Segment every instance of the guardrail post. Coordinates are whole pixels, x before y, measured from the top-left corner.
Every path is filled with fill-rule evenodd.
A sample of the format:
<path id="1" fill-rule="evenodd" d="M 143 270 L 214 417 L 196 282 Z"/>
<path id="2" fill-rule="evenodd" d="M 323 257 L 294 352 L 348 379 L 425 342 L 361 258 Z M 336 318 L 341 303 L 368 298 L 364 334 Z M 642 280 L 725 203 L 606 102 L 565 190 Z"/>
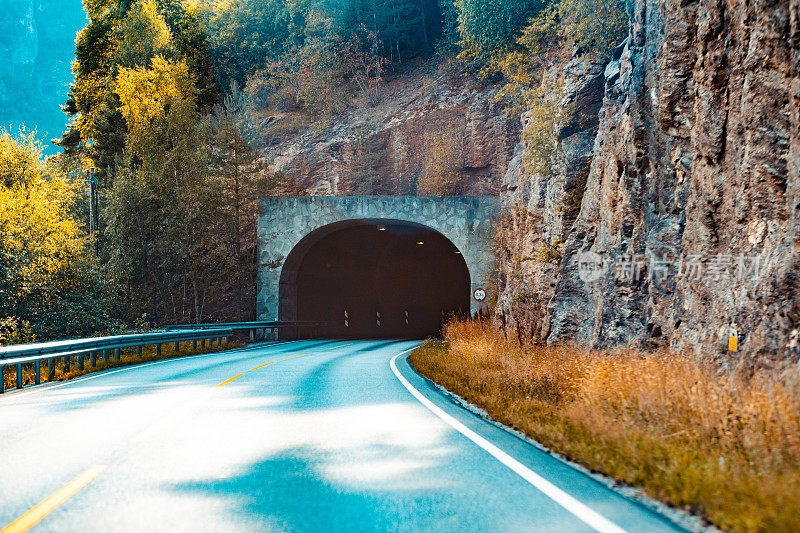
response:
<path id="1" fill-rule="evenodd" d="M 174 350 L 176 354 L 180 352 L 180 341 L 175 341 L 174 346 Z"/>
<path id="2" fill-rule="evenodd" d="M 103 349 L 103 360 L 104 362 L 108 362 L 110 359 L 110 351 L 109 349 L 105 349 L 104 351 Z"/>
<path id="3" fill-rule="evenodd" d="M 83 371 L 84 369 L 84 361 L 85 355 L 86 354 L 82 353 L 77 355 L 77 367 L 79 371 Z"/>
<path id="4" fill-rule="evenodd" d="M 23 388 L 22 363 L 18 363 L 16 366 L 16 385 L 18 389 L 19 389 Z"/>
<path id="5" fill-rule="evenodd" d="M 156 344 L 156 353 L 157 357 L 161 357 L 162 355 L 162 345 L 163 344 L 160 343 Z"/>
<path id="6" fill-rule="evenodd" d="M 48 361 L 48 381 L 55 381 L 56 360 L 57 359 L 51 358 Z"/>
<path id="7" fill-rule="evenodd" d="M 138 346 L 137 347 L 137 355 L 140 359 L 142 357 L 143 349 L 141 345 L 140 345 Z"/>
<path id="8" fill-rule="evenodd" d="M 62 362 L 63 371 L 67 374 L 70 370 L 71 362 L 71 356 L 67 356 L 63 357 Z"/>
<path id="9" fill-rule="evenodd" d="M 4 379 L 5 370 L 5 366 L 1 365 L 0 366 L 0 394 L 4 393 L 5 382 Z"/>
<path id="10" fill-rule="evenodd" d="M 205 349 L 206 341 L 206 339 L 204 338 L 200 340 L 201 349 Z"/>
<path id="11" fill-rule="evenodd" d="M 121 360 L 121 349 L 119 348 L 115 348 L 114 353 L 114 359 L 117 363 L 118 362 Z"/>
<path id="12" fill-rule="evenodd" d="M 41 383 L 41 363 L 38 359 L 34 364 L 34 381 L 37 386 Z"/>
<path id="13" fill-rule="evenodd" d="M 213 349 L 215 337 L 211 337 L 209 340 L 209 347 Z"/>
<path id="14" fill-rule="evenodd" d="M 193 351 L 196 351 L 197 349 L 197 339 L 193 339 L 192 342 L 192 347 Z"/>
<path id="15" fill-rule="evenodd" d="M 96 351 L 92 351 L 91 353 L 90 351 L 90 364 L 92 368 L 96 368 L 97 364 L 97 353 Z"/>
<path id="16" fill-rule="evenodd" d="M 253 329 L 251 329 L 249 330 L 250 338 L 251 343 L 255 341 L 255 330 Z"/>

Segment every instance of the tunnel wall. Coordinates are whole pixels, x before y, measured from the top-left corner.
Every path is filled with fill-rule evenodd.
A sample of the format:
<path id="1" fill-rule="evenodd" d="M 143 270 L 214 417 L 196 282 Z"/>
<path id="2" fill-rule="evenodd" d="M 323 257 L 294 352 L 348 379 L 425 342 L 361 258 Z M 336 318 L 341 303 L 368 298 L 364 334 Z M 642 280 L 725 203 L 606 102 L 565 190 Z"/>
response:
<path id="1" fill-rule="evenodd" d="M 326 226 L 350 220 L 387 220 L 419 224 L 437 231 L 449 239 L 461 252 L 469 270 L 472 285 L 471 292 L 478 288 L 488 289 L 493 267 L 493 230 L 499 216 L 500 202 L 498 197 L 428 197 L 374 196 L 328 197 L 267 197 L 261 199 L 258 221 L 258 287 L 257 312 L 259 320 L 278 320 L 280 316 L 280 281 L 284 263 L 291 252 L 307 235 Z M 484 309 L 488 301 L 479 302 L 470 296 L 472 313 Z"/>

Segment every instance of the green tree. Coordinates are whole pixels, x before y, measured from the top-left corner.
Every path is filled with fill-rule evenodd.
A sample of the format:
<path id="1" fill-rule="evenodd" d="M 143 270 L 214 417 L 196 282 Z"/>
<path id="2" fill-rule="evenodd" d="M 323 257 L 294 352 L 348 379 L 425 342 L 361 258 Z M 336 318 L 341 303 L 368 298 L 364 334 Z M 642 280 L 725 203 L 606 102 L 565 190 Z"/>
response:
<path id="1" fill-rule="evenodd" d="M 146 312 L 158 321 L 203 320 L 209 291 L 218 280 L 214 267 L 218 263 L 219 251 L 210 242 L 206 230 L 209 219 L 214 217 L 215 200 L 219 195 L 208 175 L 206 132 L 195 102 L 198 92 L 187 63 L 155 57 L 150 68 L 121 69 L 115 84 L 121 103 L 120 110 L 129 129 L 123 163 L 113 188 L 106 216 L 108 223 L 106 234 L 110 244 L 111 256 L 108 266 L 114 277 L 127 288 L 126 316 L 129 320 Z"/>
<path id="2" fill-rule="evenodd" d="M 344 64 L 340 43 L 330 37 L 330 27 L 328 19 L 319 19 L 319 35 L 309 39 L 300 47 L 294 46 L 288 47 L 284 54 L 274 61 L 269 62 L 263 74 L 271 86 L 274 93 L 283 94 L 291 98 L 293 106 L 303 109 L 313 115 L 333 115 L 343 112 L 348 104 L 348 95 L 341 82 L 348 73 Z"/>
<path id="3" fill-rule="evenodd" d="M 106 186 L 110 186 L 116 168 L 125 148 L 127 125 L 120 111 L 120 102 L 115 86 L 117 75 L 121 68 L 147 67 L 152 58 L 159 55 L 172 59 L 184 58 L 192 71 L 198 90 L 197 101 L 206 108 L 212 107 L 220 98 L 214 78 L 207 42 L 196 14 L 185 9 L 179 0 L 83 0 L 90 23 L 78 34 L 76 42 L 75 81 L 63 110 L 71 117 L 69 129 L 58 143 L 71 154 L 85 147 L 98 170 L 98 175 Z"/>
<path id="4" fill-rule="evenodd" d="M 65 150 L 73 153 L 81 148 L 86 141 L 93 142 L 89 152 L 97 167 L 99 177 L 104 178 L 113 173 L 115 154 L 119 154 L 124 146 L 125 125 L 120 114 L 113 90 L 113 80 L 116 73 L 115 59 L 116 55 L 114 32 L 126 15 L 131 2 L 114 0 L 85 0 L 83 4 L 89 19 L 88 25 L 78 33 L 76 40 L 75 60 L 73 67 L 75 78 L 64 110 L 71 118 L 69 128 L 59 143 Z"/>
<path id="5" fill-rule="evenodd" d="M 517 47 L 517 39 L 523 29 L 528 25 L 529 19 L 537 14 L 545 5 L 545 0 L 496 0 L 489 2 L 482 0 L 457 0 L 459 11 L 459 30 L 462 40 L 461 45 L 464 51 L 462 57 L 472 62 L 477 68 L 482 69 L 488 65 L 489 69 L 484 71 L 484 75 L 494 71 L 492 63 Z"/>
<path id="6" fill-rule="evenodd" d="M 197 5 L 195 13 L 203 22 L 210 41 L 210 49 L 216 66 L 217 76 L 222 87 L 229 87 L 232 82 L 236 82 L 243 87 L 248 77 L 265 67 L 268 61 L 277 59 L 287 47 L 301 47 L 305 40 L 306 19 L 310 2 L 306 0 L 232 0 L 228 2 L 217 2 Z"/>
<path id="7" fill-rule="evenodd" d="M 150 60 L 157 55 L 168 57 L 175 54 L 171 35 L 163 16 L 159 12 L 156 0 L 140 0 L 135 2 L 116 30 L 114 35 L 115 45 L 115 67 L 120 68 L 134 68 L 149 64 Z"/>
<path id="8" fill-rule="evenodd" d="M 441 38 L 441 45 L 444 50 L 449 51 L 456 48 L 460 42 L 459 25 L 459 9 L 457 4 L 457 0 L 438 0 L 438 4 L 441 22 L 441 28 L 440 32 Z"/>
<path id="9" fill-rule="evenodd" d="M 202 19 L 203 12 L 198 4 L 192 5 L 182 0 L 157 0 L 159 9 L 171 33 L 173 45 L 189 67 L 195 78 L 195 84 L 198 89 L 197 105 L 201 110 L 208 111 L 222 100 L 221 88 L 225 86 L 218 81 L 215 63 L 212 55 L 210 38 L 206 31 Z"/>
<path id="10" fill-rule="evenodd" d="M 434 42 L 442 32 L 441 15 L 438 2 L 434 0 L 323 0 L 318 5 L 318 9 L 335 22 L 336 32 L 342 39 L 349 39 L 351 35 L 358 32 L 362 25 L 374 32 L 381 44 L 381 54 L 395 64 L 402 64 L 405 59 L 430 52 Z"/>

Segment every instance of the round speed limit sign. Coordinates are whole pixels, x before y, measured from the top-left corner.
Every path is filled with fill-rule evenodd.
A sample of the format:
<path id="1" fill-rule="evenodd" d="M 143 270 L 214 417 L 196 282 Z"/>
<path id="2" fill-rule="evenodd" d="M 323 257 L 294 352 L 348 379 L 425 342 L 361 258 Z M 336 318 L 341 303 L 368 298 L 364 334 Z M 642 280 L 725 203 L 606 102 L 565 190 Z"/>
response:
<path id="1" fill-rule="evenodd" d="M 486 299 L 487 295 L 486 291 L 482 288 L 478 288 L 473 292 L 473 296 L 476 301 L 481 302 L 482 302 Z"/>

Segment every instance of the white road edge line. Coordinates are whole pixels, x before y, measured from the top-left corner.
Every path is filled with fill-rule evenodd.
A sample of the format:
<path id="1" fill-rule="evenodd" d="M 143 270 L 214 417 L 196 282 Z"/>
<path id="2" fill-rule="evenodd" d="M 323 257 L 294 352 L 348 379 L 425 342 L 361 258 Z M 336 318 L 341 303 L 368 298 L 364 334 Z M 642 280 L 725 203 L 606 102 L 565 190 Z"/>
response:
<path id="1" fill-rule="evenodd" d="M 432 402 L 414 387 L 399 371 L 396 364 L 398 358 L 416 349 L 416 347 L 404 351 L 394 356 L 390 362 L 391 369 L 395 376 L 416 399 L 432 412 L 449 425 L 465 436 L 496 459 L 576 517 L 597 531 L 604 533 L 628 533 L 620 527 L 568 494 L 528 468 L 499 448 L 461 423 Z"/>
<path id="2" fill-rule="evenodd" d="M 184 361 L 214 356 L 218 356 L 224 353 L 238 353 L 285 344 L 289 344 L 297 341 L 278 341 L 268 346 L 251 348 L 247 347 L 195 355 L 189 356 L 177 357 L 146 363 L 137 364 L 135 363 L 108 372 L 104 371 L 89 374 L 84 377 L 77 378 L 60 382 L 45 382 L 41 385 L 54 384 L 46 387 L 36 386 L 28 386 L 32 389 L 21 391 L 12 395 L 4 405 L 12 405 L 14 400 L 55 389 L 107 376 L 121 372 L 144 368 L 146 367 L 180 361 Z M 6 393 L 14 391 L 12 390 L 6 390 Z"/>

